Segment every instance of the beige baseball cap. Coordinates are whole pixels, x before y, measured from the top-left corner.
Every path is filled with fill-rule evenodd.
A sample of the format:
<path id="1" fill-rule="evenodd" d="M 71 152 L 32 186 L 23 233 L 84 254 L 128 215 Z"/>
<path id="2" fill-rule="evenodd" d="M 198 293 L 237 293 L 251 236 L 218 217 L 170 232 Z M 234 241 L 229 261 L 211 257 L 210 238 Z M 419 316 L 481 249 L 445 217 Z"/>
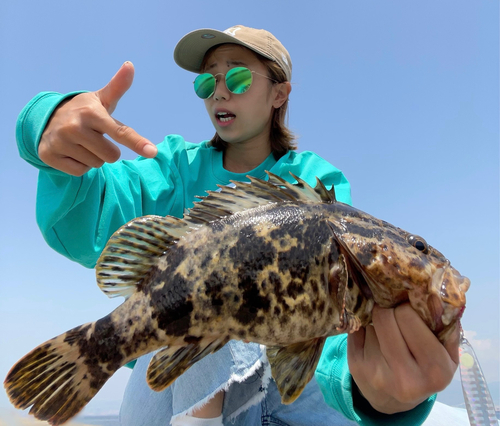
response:
<path id="1" fill-rule="evenodd" d="M 265 30 L 246 27 L 241 25 L 237 25 L 222 31 L 211 29 L 200 29 L 189 33 L 182 38 L 178 43 L 174 51 L 174 60 L 180 67 L 199 74 L 204 56 L 209 49 L 220 44 L 231 43 L 244 46 L 264 57 L 276 62 L 283 70 L 287 76 L 287 80 L 291 82 L 292 68 L 292 63 L 289 53 L 274 35 Z"/>

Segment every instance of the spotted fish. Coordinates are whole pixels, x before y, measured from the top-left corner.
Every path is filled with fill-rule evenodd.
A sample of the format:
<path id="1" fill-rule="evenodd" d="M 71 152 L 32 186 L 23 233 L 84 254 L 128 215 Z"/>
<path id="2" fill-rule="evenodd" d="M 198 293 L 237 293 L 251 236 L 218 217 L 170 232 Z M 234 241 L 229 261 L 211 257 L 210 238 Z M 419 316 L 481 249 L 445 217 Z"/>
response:
<path id="1" fill-rule="evenodd" d="M 235 188 L 225 187 L 202 198 L 183 218 L 151 216 L 138 218 L 123 226 L 111 237 L 96 265 L 97 284 L 109 296 L 125 296 L 126 300 L 108 316 L 73 329 L 39 346 L 19 361 L 9 372 L 4 385 L 12 403 L 21 410 L 31 406 L 30 414 L 53 425 L 62 424 L 79 412 L 121 366 L 147 353 L 159 350 L 151 360 L 147 373 L 147 383 L 155 391 L 163 390 L 192 365 L 207 355 L 216 352 L 232 338 L 265 345 L 271 371 L 284 403 L 291 403 L 298 397 L 313 375 L 327 336 L 351 332 L 370 323 L 372 306 L 392 307 L 408 301 L 443 343 L 456 327 L 465 306 L 465 295 L 470 283 L 453 268 L 445 257 L 424 240 L 350 206 L 336 201 L 334 188 L 327 190 L 319 179 L 314 189 L 294 175 L 298 183 L 294 185 L 269 172 L 269 182 L 251 177 L 249 183 L 235 182 Z"/>

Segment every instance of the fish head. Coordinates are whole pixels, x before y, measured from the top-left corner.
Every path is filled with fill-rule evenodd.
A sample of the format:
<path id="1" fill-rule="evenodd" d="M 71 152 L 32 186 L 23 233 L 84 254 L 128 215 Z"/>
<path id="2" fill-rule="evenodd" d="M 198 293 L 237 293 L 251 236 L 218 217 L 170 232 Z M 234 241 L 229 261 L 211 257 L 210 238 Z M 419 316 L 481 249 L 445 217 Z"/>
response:
<path id="1" fill-rule="evenodd" d="M 347 261 L 347 268 L 350 278 L 362 291 L 366 298 L 371 298 L 381 307 L 390 308 L 409 301 L 414 309 L 443 343 L 453 331 L 465 308 L 465 294 L 470 285 L 470 280 L 460 274 L 443 254 L 428 244 L 424 238 L 410 233 L 381 220 L 355 209 L 349 209 L 347 213 L 330 220 L 330 225 L 340 252 Z"/>

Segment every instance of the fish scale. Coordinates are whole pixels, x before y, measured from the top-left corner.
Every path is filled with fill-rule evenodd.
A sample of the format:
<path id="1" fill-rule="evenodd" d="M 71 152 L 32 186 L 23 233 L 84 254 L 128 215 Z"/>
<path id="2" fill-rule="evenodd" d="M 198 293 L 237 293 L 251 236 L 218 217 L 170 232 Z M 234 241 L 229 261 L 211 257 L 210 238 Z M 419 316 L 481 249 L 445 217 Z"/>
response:
<path id="1" fill-rule="evenodd" d="M 292 184 L 269 172 L 269 181 L 249 177 L 250 183 L 234 182 L 235 188 L 224 187 L 201 198 L 183 218 L 146 216 L 132 220 L 113 234 L 97 262 L 96 273 L 98 286 L 110 297 L 123 296 L 127 299 L 106 317 L 73 329 L 41 345 L 19 361 L 8 374 L 4 385 L 13 404 L 20 409 L 31 407 L 31 414 L 54 425 L 62 424 L 78 413 L 116 370 L 130 361 L 155 350 L 145 379 L 153 390 L 162 391 L 194 363 L 220 349 L 232 338 L 265 345 L 267 357 L 283 403 L 292 403 L 312 378 L 326 338 L 333 335 L 352 332 L 369 324 L 374 303 L 389 308 L 408 301 L 443 343 L 455 330 L 465 305 L 465 295 L 470 283 L 456 271 L 445 257 L 421 238 L 336 200 L 333 187 L 328 191 L 319 179 L 314 188 L 296 176 L 297 184 Z"/>

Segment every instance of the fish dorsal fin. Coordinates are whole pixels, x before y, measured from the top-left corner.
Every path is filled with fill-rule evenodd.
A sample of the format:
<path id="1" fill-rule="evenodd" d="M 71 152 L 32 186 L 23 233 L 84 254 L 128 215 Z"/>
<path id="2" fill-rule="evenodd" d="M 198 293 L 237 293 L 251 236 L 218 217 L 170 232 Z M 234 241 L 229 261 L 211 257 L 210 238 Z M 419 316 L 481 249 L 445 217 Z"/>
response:
<path id="1" fill-rule="evenodd" d="M 131 296 L 143 282 L 159 258 L 183 235 L 211 222 L 227 217 L 247 209 L 254 208 L 268 204 L 290 202 L 308 203 L 335 202 L 334 188 L 328 191 L 318 178 L 316 188 L 313 188 L 300 178 L 292 174 L 298 183 L 292 184 L 272 173 L 266 172 L 269 176 L 269 181 L 248 176 L 251 182 L 242 182 L 232 181 L 235 187 L 219 185 L 220 191 L 207 191 L 208 195 L 200 197 L 182 219 L 171 216 L 145 216 L 134 219 L 123 226 L 111 236 L 96 265 L 97 282 L 102 291 L 110 297 Z"/>
<path id="2" fill-rule="evenodd" d="M 266 173 L 269 175 L 269 182 L 275 185 L 282 186 L 284 191 L 293 196 L 297 201 L 310 202 L 315 202 L 332 203 L 336 201 L 334 186 L 328 191 L 320 179 L 316 177 L 316 186 L 313 188 L 302 179 L 290 172 L 291 176 L 297 181 L 297 184 L 292 184 L 280 177 L 269 172 Z"/>
<path id="3" fill-rule="evenodd" d="M 191 228 L 197 225 L 194 220 L 190 222 L 171 216 L 164 217 L 158 216 L 143 216 L 130 221 L 119 229 L 112 235 L 97 262 L 96 267 L 97 282 L 102 291 L 109 297 L 128 296 L 134 293 L 159 257 L 165 253 L 168 249 L 174 243 Z"/>

